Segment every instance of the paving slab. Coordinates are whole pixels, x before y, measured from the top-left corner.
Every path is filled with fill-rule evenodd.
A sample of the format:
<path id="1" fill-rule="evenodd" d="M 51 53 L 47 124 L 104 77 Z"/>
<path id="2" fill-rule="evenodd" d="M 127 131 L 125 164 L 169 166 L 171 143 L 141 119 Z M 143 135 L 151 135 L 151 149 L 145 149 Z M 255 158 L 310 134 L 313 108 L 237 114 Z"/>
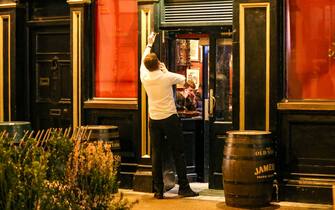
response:
<path id="1" fill-rule="evenodd" d="M 138 200 L 138 203 L 134 206 L 132 210 L 243 210 L 247 209 L 260 210 L 316 210 L 333 210 L 333 205 L 313 204 L 304 203 L 288 202 L 271 202 L 269 206 L 260 208 L 238 208 L 227 206 L 225 203 L 224 194 L 224 190 L 216 190 L 208 189 L 207 183 L 191 183 L 191 187 L 194 191 L 199 192 L 200 195 L 196 197 L 185 198 L 178 196 L 178 185 L 169 191 L 164 194 L 164 199 L 160 200 L 153 198 L 153 193 L 149 193 L 137 192 L 130 190 L 120 189 L 120 192 L 122 192 L 128 200 L 133 201 Z"/>

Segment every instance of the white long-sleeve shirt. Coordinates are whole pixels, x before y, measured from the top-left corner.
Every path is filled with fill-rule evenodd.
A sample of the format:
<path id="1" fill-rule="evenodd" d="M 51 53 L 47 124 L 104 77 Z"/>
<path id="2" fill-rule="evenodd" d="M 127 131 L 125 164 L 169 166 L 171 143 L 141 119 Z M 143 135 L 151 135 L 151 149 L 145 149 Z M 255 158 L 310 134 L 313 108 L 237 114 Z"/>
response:
<path id="1" fill-rule="evenodd" d="M 170 72 L 166 69 L 161 69 L 154 71 L 149 71 L 145 66 L 143 62 L 145 56 L 150 53 L 151 48 L 147 47 L 146 48 L 142 56 L 142 60 L 140 70 L 140 78 L 148 96 L 149 117 L 154 120 L 159 120 L 168 118 L 172 115 L 177 113 L 176 106 L 174 100 L 173 94 L 173 90 L 172 86 L 176 84 L 185 84 L 185 76 L 175 73 Z"/>

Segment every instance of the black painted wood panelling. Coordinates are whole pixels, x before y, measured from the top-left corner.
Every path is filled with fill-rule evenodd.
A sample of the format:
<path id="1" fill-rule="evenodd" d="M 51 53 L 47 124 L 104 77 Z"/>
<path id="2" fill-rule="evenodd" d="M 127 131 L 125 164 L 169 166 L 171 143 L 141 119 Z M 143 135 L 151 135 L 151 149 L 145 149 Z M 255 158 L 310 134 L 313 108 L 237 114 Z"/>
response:
<path id="1" fill-rule="evenodd" d="M 120 113 L 111 115 L 103 116 L 98 116 L 97 120 L 97 124 L 100 125 L 100 124 L 104 125 L 108 124 L 109 125 L 115 125 L 119 127 L 120 142 L 121 148 L 121 153 L 123 160 L 134 160 L 138 157 L 137 152 L 138 152 L 137 147 L 140 145 L 135 145 L 134 139 L 135 140 L 136 140 L 135 135 L 137 132 L 135 132 L 136 127 L 134 127 L 135 116 L 129 112 L 130 113 L 123 113 L 121 116 Z M 126 115 L 127 116 L 122 116 L 122 115 Z"/>
<path id="2" fill-rule="evenodd" d="M 245 8 L 245 44 L 245 81 L 245 129 L 256 130 L 265 130 L 265 125 L 266 81 L 266 12 L 266 8 L 259 8 Z"/>
<path id="3" fill-rule="evenodd" d="M 335 135 L 335 127 L 334 122 L 324 122 L 326 121 L 316 122 L 296 121 L 294 122 L 290 122 L 290 128 L 291 146 L 289 150 L 291 151 L 290 156 L 291 163 L 290 167 L 292 172 L 313 173 L 331 174 L 335 175 L 335 159 L 334 150 L 329 148 L 335 148 L 335 141 L 334 143 Z"/>
<path id="4" fill-rule="evenodd" d="M 287 174 L 293 173 L 312 174 L 322 174 L 332 176 L 335 178 L 335 151 L 334 153 L 335 145 L 335 115 L 322 114 L 304 113 L 299 112 L 297 113 L 283 115 L 282 128 L 283 126 L 282 134 L 282 138 L 280 143 L 282 152 L 281 161 L 282 159 L 281 171 Z"/>
<path id="5" fill-rule="evenodd" d="M 281 111 L 281 135 L 278 142 L 279 154 L 278 162 L 279 168 L 279 183 L 280 199 L 283 200 L 303 202 L 322 203 L 332 203 L 331 195 L 332 185 L 335 181 L 335 128 L 335 111 Z"/>
<path id="6" fill-rule="evenodd" d="M 8 80 L 14 76 L 12 75 L 8 75 L 9 64 L 8 61 L 8 57 L 10 57 L 8 49 L 8 43 L 7 45 L 9 39 L 8 34 L 9 19 L 5 18 L 3 20 L 3 34 L 2 32 L 3 40 L 3 65 L 3 79 L 3 89 L 4 97 L 5 97 L 3 102 L 4 108 L 4 120 L 9 120 L 10 116 L 9 115 L 9 109 L 10 111 L 11 107 L 9 107 L 9 102 L 10 98 L 8 98 L 8 94 L 9 88 L 8 86 L 10 81 L 11 84 L 13 82 Z"/>
<path id="7" fill-rule="evenodd" d="M 282 99 L 283 91 L 283 84 L 282 77 L 283 73 L 281 68 L 282 64 L 278 63 L 280 54 L 280 41 L 279 43 L 280 34 L 278 34 L 278 13 L 280 13 L 279 1 L 275 0 L 235 0 L 233 6 L 233 73 L 233 125 L 234 129 L 239 129 L 239 116 L 240 92 L 239 88 L 240 80 L 240 28 L 240 4 L 255 4 L 255 8 L 245 8 L 245 15 L 249 17 L 245 19 L 246 28 L 245 29 L 245 49 L 248 54 L 245 58 L 245 63 L 246 71 L 250 72 L 246 77 L 250 81 L 252 77 L 261 76 L 261 78 L 257 78 L 255 82 L 251 83 L 249 89 L 256 97 L 255 100 L 251 94 L 248 101 L 246 97 L 246 110 L 245 129 L 251 129 L 255 127 L 255 129 L 261 128 L 264 129 L 265 122 L 261 122 L 261 120 L 265 121 L 265 111 L 263 108 L 265 105 L 264 97 L 258 94 L 265 95 L 265 89 L 257 89 L 265 86 L 265 80 L 261 81 L 265 76 L 265 35 L 264 33 L 266 20 L 264 16 L 265 14 L 265 8 L 257 7 L 257 3 L 270 3 L 270 89 L 270 97 L 269 101 L 270 107 L 270 130 L 273 134 L 273 138 L 277 140 L 277 102 Z M 263 102 L 258 99 L 264 98 Z M 260 70 L 263 75 L 259 75 Z M 257 82 L 261 82 L 263 84 L 257 84 Z M 248 112 L 251 117 L 248 117 Z"/>
<path id="8" fill-rule="evenodd" d="M 220 135 L 216 135 L 215 141 L 213 141 L 210 150 L 210 158 L 211 162 L 210 173 L 209 188 L 218 189 L 223 189 L 223 181 L 222 168 L 223 152 L 225 140 L 226 136 L 224 134 Z"/>
<path id="9" fill-rule="evenodd" d="M 27 105 L 25 101 L 27 97 L 23 90 L 26 90 L 25 83 L 26 76 L 24 71 L 25 67 L 24 56 L 25 51 L 24 44 L 25 46 L 24 26 L 23 28 L 24 18 L 24 9 L 20 7 L 12 7 L 8 8 L 1 8 L 0 15 L 3 15 L 2 22 L 3 20 L 3 46 L 3 61 L 2 66 L 4 71 L 2 80 L 3 78 L 4 85 L 3 89 L 4 95 L 3 101 L 4 107 L 4 121 L 11 120 L 27 120 L 24 116 L 24 110 Z M 13 3 L 17 3 L 14 1 L 1 1 L 0 4 Z M 10 75 L 7 73 L 10 68 Z M 10 49 L 8 45 L 8 44 L 10 44 Z"/>
<path id="10" fill-rule="evenodd" d="M 120 150 L 119 154 L 121 155 L 120 178 L 120 187 L 127 188 L 132 188 L 133 186 L 132 181 L 134 176 L 137 169 L 138 163 L 141 156 L 140 152 L 141 148 L 140 149 L 141 144 L 139 134 L 139 128 L 140 128 L 138 115 L 138 111 L 120 110 L 96 109 L 85 109 L 85 125 L 111 125 L 118 126 L 119 130 L 120 142 Z"/>
<path id="11" fill-rule="evenodd" d="M 16 47 L 12 50 L 15 55 L 12 55 L 12 58 L 15 59 L 15 64 L 12 64 L 12 69 L 15 73 L 14 78 L 15 76 L 15 89 L 13 89 L 15 97 L 15 109 L 13 119 L 18 120 L 25 121 L 29 121 L 28 117 L 29 109 L 29 94 L 27 94 L 29 79 L 29 74 L 27 70 L 26 59 L 26 55 L 27 37 L 24 35 L 26 34 L 25 21 L 26 16 L 24 7 L 19 7 L 15 9 L 15 35 L 11 37 L 12 40 L 15 36 L 15 43 Z"/>
<path id="12" fill-rule="evenodd" d="M 226 136 L 226 132 L 230 130 L 233 130 L 232 123 L 222 123 L 218 122 L 220 123 L 214 123 L 212 130 L 209 135 L 211 136 L 209 157 L 210 161 L 209 170 L 209 188 L 214 189 L 222 189 L 224 188 L 223 184 L 222 167 L 223 153 L 225 140 Z"/>
<path id="13" fill-rule="evenodd" d="M 196 120 L 188 118 L 182 118 L 183 133 L 184 139 L 184 145 L 185 159 L 187 167 L 187 174 L 189 179 L 193 181 L 202 181 L 204 178 L 204 167 L 208 167 L 208 163 L 204 160 L 204 145 L 203 130 L 202 126 L 203 124 L 201 120 Z"/>
<path id="14" fill-rule="evenodd" d="M 30 16 L 29 18 L 30 20 L 34 20 L 49 18 L 69 18 L 70 16 L 70 9 L 68 4 L 66 0 L 29 0 L 29 12 Z"/>

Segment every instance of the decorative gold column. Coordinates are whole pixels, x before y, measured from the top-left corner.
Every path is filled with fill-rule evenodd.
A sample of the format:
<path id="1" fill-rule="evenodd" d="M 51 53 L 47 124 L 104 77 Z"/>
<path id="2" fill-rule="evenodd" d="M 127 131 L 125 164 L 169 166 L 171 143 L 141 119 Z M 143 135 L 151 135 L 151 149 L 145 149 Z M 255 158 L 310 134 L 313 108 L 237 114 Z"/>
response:
<path id="1" fill-rule="evenodd" d="M 89 0 L 67 0 L 67 3 L 70 4 L 89 4 L 93 1 Z"/>
<path id="2" fill-rule="evenodd" d="M 10 49 L 11 51 L 10 38 L 11 29 L 10 26 L 10 15 L 0 15 L 0 122 L 3 122 L 5 119 L 4 114 L 5 116 L 5 112 L 8 112 L 8 121 L 11 121 L 11 74 Z M 16 4 L 11 4 L 7 3 L 9 4 L 2 4 L 1 3 L 0 8 L 7 8 L 8 6 L 13 7 L 11 6 L 16 6 Z M 5 96 L 7 96 L 7 102 L 8 110 L 5 110 Z M 4 66 L 5 60 L 4 62 L 5 56 L 7 53 L 7 59 L 8 66 Z M 7 79 L 7 93 L 5 93 L 5 86 L 4 80 Z M 8 38 L 7 43 L 4 39 L 4 33 L 6 33 L 7 31 L 7 36 Z M 7 45 L 7 52 L 4 51 L 4 46 Z M 6 27 L 4 23 L 6 21 L 8 22 L 7 27 L 8 28 L 4 28 Z M 7 78 L 5 78 L 5 73 L 7 73 Z"/>
<path id="3" fill-rule="evenodd" d="M 266 2 L 267 3 L 244 3 L 240 4 L 239 12 L 240 12 L 239 18 L 240 26 L 240 34 L 239 32 L 240 40 L 240 93 L 239 97 L 240 101 L 240 105 L 239 109 L 240 115 L 239 123 L 240 130 L 245 130 L 245 20 L 244 22 L 245 14 L 245 9 L 250 8 L 266 8 L 266 81 L 265 108 L 265 130 L 269 132 L 270 102 L 270 3 Z"/>
<path id="4" fill-rule="evenodd" d="M 142 84 L 141 86 L 141 138 L 141 154 L 142 158 L 150 158 L 151 154 L 150 145 L 150 138 L 148 126 L 148 120 L 149 118 L 147 110 L 147 98 L 145 90 Z M 140 13 L 141 21 L 141 44 L 142 54 L 147 44 L 148 37 L 152 30 L 151 27 L 151 16 L 152 12 L 150 9 L 146 8 L 145 9 L 141 9 Z"/>
<path id="5" fill-rule="evenodd" d="M 81 99 L 82 91 L 82 84 L 81 82 L 82 78 L 81 71 L 82 73 L 83 51 L 82 43 L 83 37 L 83 29 L 84 25 L 83 22 L 83 18 L 84 14 L 82 4 L 90 4 L 92 0 L 68 0 L 67 3 L 74 7 L 71 10 L 71 46 L 72 46 L 71 50 L 72 56 L 72 73 L 73 91 L 72 95 L 73 101 L 73 127 L 75 128 L 81 126 L 82 106 L 82 97 Z M 74 6 L 79 5 L 78 8 Z"/>
<path id="6" fill-rule="evenodd" d="M 81 54 L 82 56 L 81 47 L 81 22 L 82 16 L 81 11 L 72 11 L 72 62 L 73 84 L 73 127 L 75 128 L 81 126 Z"/>

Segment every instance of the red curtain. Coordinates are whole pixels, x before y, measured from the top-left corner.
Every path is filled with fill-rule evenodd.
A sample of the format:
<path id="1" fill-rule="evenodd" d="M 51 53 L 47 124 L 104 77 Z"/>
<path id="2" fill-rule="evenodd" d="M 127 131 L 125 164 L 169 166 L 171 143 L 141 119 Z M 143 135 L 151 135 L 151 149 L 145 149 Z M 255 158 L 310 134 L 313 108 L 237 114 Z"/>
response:
<path id="1" fill-rule="evenodd" d="M 95 97 L 112 98 L 137 98 L 138 82 L 138 19 L 137 0 L 96 0 L 96 55 L 95 78 Z"/>
<path id="2" fill-rule="evenodd" d="M 335 58 L 328 57 L 329 49 L 335 50 L 335 36 L 334 32 L 335 26 L 335 1 L 331 0 L 287 0 L 287 8 L 286 16 L 287 22 L 286 33 L 287 71 L 288 87 L 287 96 L 291 99 L 335 99 Z"/>

